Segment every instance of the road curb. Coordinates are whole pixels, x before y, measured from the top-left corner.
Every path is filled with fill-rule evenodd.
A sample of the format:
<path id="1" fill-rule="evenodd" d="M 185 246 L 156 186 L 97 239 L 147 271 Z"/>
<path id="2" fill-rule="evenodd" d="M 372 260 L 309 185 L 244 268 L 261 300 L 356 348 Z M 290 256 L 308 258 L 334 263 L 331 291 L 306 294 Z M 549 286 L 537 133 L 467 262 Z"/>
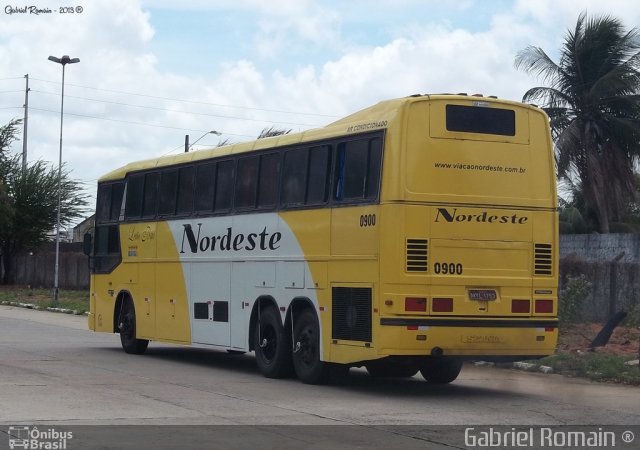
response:
<path id="1" fill-rule="evenodd" d="M 74 310 L 70 309 L 50 307 L 43 307 L 35 304 L 29 303 L 6 301 L 0 301 L 0 305 L 10 306 L 41 311 L 47 311 L 51 312 L 68 314 L 73 315 L 81 315 L 88 316 L 89 313 L 85 311 Z"/>

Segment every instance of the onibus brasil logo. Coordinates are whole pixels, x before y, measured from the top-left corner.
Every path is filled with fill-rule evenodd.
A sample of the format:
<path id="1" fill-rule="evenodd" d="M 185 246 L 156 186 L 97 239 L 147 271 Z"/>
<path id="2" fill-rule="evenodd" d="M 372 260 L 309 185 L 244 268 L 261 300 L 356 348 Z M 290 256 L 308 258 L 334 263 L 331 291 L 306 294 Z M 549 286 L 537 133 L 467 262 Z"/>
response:
<path id="1" fill-rule="evenodd" d="M 40 430 L 35 426 L 10 426 L 8 430 L 9 446 L 11 450 L 17 449 L 36 450 L 63 450 L 67 449 L 67 445 L 69 440 L 73 439 L 73 433 L 69 431 L 58 431 L 53 428 L 49 428 L 45 430 Z"/>

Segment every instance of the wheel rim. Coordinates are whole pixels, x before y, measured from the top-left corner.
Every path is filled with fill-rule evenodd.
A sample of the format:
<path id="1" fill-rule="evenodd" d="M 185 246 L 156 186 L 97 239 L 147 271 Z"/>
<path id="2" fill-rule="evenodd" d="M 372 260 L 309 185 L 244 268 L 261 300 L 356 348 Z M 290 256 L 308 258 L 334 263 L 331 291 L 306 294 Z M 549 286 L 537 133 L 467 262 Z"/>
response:
<path id="1" fill-rule="evenodd" d="M 276 355 L 277 347 L 278 344 L 277 339 L 277 335 L 275 329 L 271 326 L 265 326 L 261 331 L 261 337 L 262 342 L 266 341 L 266 345 L 262 348 L 261 346 L 263 358 L 269 363 L 273 361 Z"/>
<path id="2" fill-rule="evenodd" d="M 127 312 L 124 316 L 120 330 L 121 335 L 128 339 L 133 338 L 134 329 L 133 324 L 133 318 L 131 313 Z"/>
<path id="3" fill-rule="evenodd" d="M 315 336 L 314 331 L 311 326 L 307 326 L 302 329 L 298 338 L 299 348 L 297 354 L 299 361 L 306 366 L 310 366 L 315 362 L 317 355 L 315 345 Z"/>

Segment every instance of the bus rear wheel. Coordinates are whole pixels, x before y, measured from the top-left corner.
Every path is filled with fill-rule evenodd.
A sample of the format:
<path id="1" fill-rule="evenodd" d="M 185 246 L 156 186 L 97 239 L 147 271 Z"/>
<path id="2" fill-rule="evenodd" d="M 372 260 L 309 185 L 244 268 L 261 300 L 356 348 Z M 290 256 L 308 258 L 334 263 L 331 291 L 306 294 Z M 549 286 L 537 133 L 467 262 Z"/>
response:
<path id="1" fill-rule="evenodd" d="M 256 360 L 260 372 L 267 378 L 283 378 L 291 375 L 291 341 L 288 334 L 281 324 L 277 310 L 273 307 L 268 307 L 261 311 L 259 320 L 254 330 L 254 344 Z"/>
<path id="2" fill-rule="evenodd" d="M 130 298 L 124 298 L 122 304 L 120 314 L 120 318 L 118 326 L 120 335 L 121 344 L 125 352 L 129 354 L 143 354 L 147 349 L 149 341 L 145 339 L 136 339 L 136 321 L 135 308 L 133 302 Z"/>
<path id="3" fill-rule="evenodd" d="M 318 321 L 311 310 L 308 309 L 303 312 L 295 319 L 294 328 L 294 340 L 293 363 L 296 374 L 301 381 L 306 384 L 321 384 L 327 381 L 331 367 L 320 360 L 320 337 Z"/>
<path id="4" fill-rule="evenodd" d="M 462 360 L 450 357 L 430 357 L 422 366 L 420 369 L 420 373 L 428 383 L 437 384 L 445 384 L 450 383 L 456 379 L 460 373 L 462 368 Z"/>

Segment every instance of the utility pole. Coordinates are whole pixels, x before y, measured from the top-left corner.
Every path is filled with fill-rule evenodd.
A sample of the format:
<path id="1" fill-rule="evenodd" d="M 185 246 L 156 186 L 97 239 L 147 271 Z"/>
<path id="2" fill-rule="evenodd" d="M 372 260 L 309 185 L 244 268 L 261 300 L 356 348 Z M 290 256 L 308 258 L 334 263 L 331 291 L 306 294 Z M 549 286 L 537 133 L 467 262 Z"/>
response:
<path id="1" fill-rule="evenodd" d="M 23 132 L 23 141 L 22 164 L 23 170 L 25 170 L 27 166 L 27 141 L 28 119 L 28 105 L 29 83 L 29 75 L 27 74 L 23 77 L 25 77 L 26 83 L 25 96 L 24 109 Z"/>
<path id="2" fill-rule="evenodd" d="M 185 144 L 184 148 L 185 153 L 189 151 L 189 146 L 190 148 L 189 141 L 189 136 L 187 133 L 185 136 Z"/>

